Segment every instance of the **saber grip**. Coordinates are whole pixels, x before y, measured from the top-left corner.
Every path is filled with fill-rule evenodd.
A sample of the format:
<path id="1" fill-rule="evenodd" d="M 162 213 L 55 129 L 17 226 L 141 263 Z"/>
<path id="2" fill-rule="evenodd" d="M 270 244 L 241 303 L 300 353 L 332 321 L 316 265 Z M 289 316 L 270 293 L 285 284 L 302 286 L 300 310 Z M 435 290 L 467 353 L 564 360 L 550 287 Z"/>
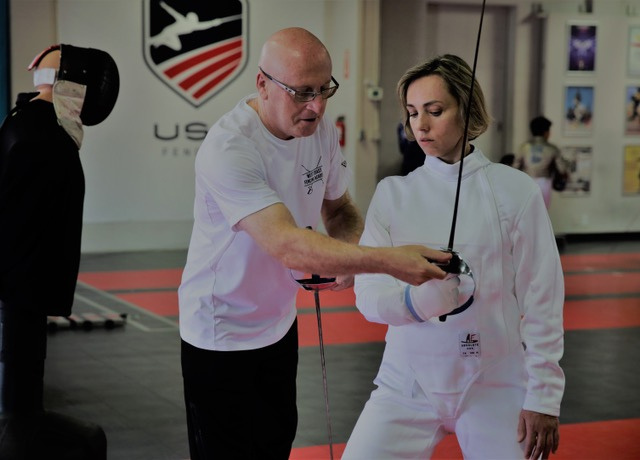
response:
<path id="1" fill-rule="evenodd" d="M 446 262 L 438 262 L 431 259 L 427 258 L 428 261 L 439 267 L 444 271 L 449 274 L 458 275 L 462 274 L 462 270 L 463 264 L 462 260 L 456 252 L 449 250 L 445 250 L 442 252 L 447 252 L 453 254 L 450 260 Z"/>

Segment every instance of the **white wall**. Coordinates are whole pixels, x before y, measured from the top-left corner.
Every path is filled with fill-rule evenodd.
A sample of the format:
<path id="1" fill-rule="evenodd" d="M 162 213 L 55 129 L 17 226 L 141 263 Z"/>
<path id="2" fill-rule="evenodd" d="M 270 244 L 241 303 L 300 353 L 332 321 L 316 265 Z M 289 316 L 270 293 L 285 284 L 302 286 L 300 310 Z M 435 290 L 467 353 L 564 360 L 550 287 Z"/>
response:
<path id="1" fill-rule="evenodd" d="M 249 0 L 248 63 L 239 77 L 197 110 L 167 88 L 146 67 L 143 57 L 142 0 L 11 0 L 12 95 L 32 89 L 31 76 L 25 69 L 32 58 L 49 44 L 62 42 L 108 50 L 119 64 L 122 80 L 120 97 L 111 116 L 99 126 L 86 128 L 82 156 L 87 182 L 83 252 L 186 248 L 191 233 L 193 198 L 193 161 L 200 141 L 185 135 L 186 126 L 209 126 L 253 88 L 258 54 L 263 40 L 275 30 L 290 26 L 305 26 L 326 43 L 334 60 L 334 73 L 341 85 L 338 95 L 330 101 L 327 113 L 332 118 L 343 114 L 347 121 L 347 141 L 344 151 L 356 174 L 351 190 L 361 211 L 365 213 L 377 179 L 377 163 L 385 158 L 384 144 L 393 145 L 393 155 L 399 156 L 395 147 L 395 129 L 390 140 L 380 128 L 379 106 L 365 99 L 367 83 L 383 85 L 389 100 L 394 100 L 395 79 L 387 81 L 376 48 L 396 53 L 396 60 L 389 65 L 408 67 L 422 48 L 424 22 L 427 0 L 393 0 L 394 35 L 377 37 L 381 13 L 391 15 L 378 0 Z M 626 10 L 640 11 L 640 1 L 595 0 L 594 13 L 587 16 L 599 22 L 600 44 L 598 71 L 595 76 L 597 116 L 593 135 L 589 140 L 594 150 L 593 186 L 589 197 L 567 197 L 555 194 L 550 215 L 557 232 L 578 233 L 640 231 L 640 196 L 621 196 L 623 146 L 636 140 L 622 135 L 624 86 L 633 82 L 625 77 L 625 48 L 628 23 L 640 22 L 636 17 L 626 17 Z M 532 30 L 532 6 L 539 3 L 549 12 L 543 76 L 543 110 L 555 122 L 552 140 L 562 146 L 576 140 L 563 138 L 557 128 L 562 118 L 559 93 L 567 80 L 564 70 L 564 23 L 579 16 L 582 0 L 551 0 L 540 2 L 517 0 L 494 0 L 490 3 L 512 7 L 513 63 L 513 87 L 504 89 L 512 100 L 513 131 L 507 135 L 514 147 L 528 137 L 528 122 L 539 101 L 535 99 L 538 70 L 532 64 L 537 47 Z M 178 126 L 180 137 L 173 142 L 155 139 L 154 128 L 169 134 Z M 480 0 L 446 0 L 463 4 L 480 5 Z"/>
<path id="2" fill-rule="evenodd" d="M 548 118 L 553 121 L 551 140 L 560 147 L 571 146 L 586 146 L 592 148 L 591 185 L 588 193 L 561 192 L 553 195 L 550 213 L 556 233 L 611 233 L 640 231 L 640 193 L 633 195 L 623 195 L 623 168 L 624 146 L 629 145 L 640 145 L 640 135 L 631 136 L 625 135 L 625 122 L 626 86 L 640 85 L 640 77 L 630 78 L 627 73 L 628 34 L 630 25 L 640 25 L 640 2 L 595 0 L 592 14 L 583 13 L 582 2 L 546 2 L 542 5 L 547 18 L 546 33 L 547 48 L 544 81 L 544 110 Z M 567 73 L 568 45 L 568 23 L 593 24 L 597 26 L 597 42 L 595 72 L 584 74 Z M 594 93 L 592 132 L 586 135 L 577 135 L 565 129 L 564 120 L 565 89 L 566 85 L 593 86 Z"/>
<path id="3" fill-rule="evenodd" d="M 471 66 L 477 37 L 482 0 L 382 0 L 382 70 L 381 81 L 385 91 L 385 98 L 382 102 L 381 124 L 383 128 L 380 145 L 380 176 L 399 173 L 402 158 L 399 152 L 395 128 L 401 117 L 395 90 L 398 79 L 407 68 L 432 56 L 433 46 L 429 41 L 428 4 L 453 4 L 477 9 L 477 22 L 471 30 L 458 29 L 450 31 L 452 42 L 469 44 L 468 57 Z M 507 65 L 510 78 L 509 85 L 503 89 L 507 107 L 505 140 L 507 144 L 505 153 L 514 149 L 517 144 L 528 137 L 528 124 L 537 103 L 536 84 L 539 69 L 535 66 L 532 58 L 539 45 L 531 41 L 535 25 L 531 15 L 533 2 L 521 0 L 489 0 L 487 6 L 507 7 L 509 11 L 509 24 L 506 32 L 510 43 L 505 44 L 509 58 Z M 489 54 L 486 48 L 492 45 L 487 40 L 489 23 L 483 23 L 483 39 L 479 52 L 481 57 Z M 500 157 L 500 152 L 484 152 L 491 156 Z M 485 73 L 490 69 L 479 69 Z"/>
<path id="4" fill-rule="evenodd" d="M 345 66 L 356 70 L 358 31 L 352 24 L 357 21 L 358 1 L 288 0 L 248 0 L 248 62 L 242 73 L 219 93 L 198 108 L 191 106 L 151 73 L 143 59 L 143 2 L 130 0 L 13 0 L 11 4 L 13 78 L 12 93 L 32 90 L 31 75 L 24 70 L 33 57 L 50 44 L 63 43 L 99 48 L 109 52 L 118 64 L 121 80 L 119 99 L 111 115 L 98 126 L 85 128 L 85 137 L 81 153 L 87 183 L 82 247 L 84 252 L 179 248 L 187 247 L 191 231 L 193 208 L 194 158 L 202 136 L 185 134 L 188 125 L 202 132 L 246 94 L 254 91 L 258 57 L 262 43 L 273 31 L 290 26 L 304 26 L 326 42 L 334 59 L 336 74 L 341 84 L 340 94 L 329 103 L 327 116 L 343 115 L 349 120 L 355 120 L 357 93 L 352 73 L 346 77 Z M 351 123 L 345 154 L 349 161 L 354 161 L 356 124 Z M 170 141 L 159 139 L 153 134 L 157 131 L 166 138 L 179 131 L 179 137 Z"/>
<path id="5" fill-rule="evenodd" d="M 622 196 L 623 152 L 625 145 L 640 145 L 640 136 L 624 136 L 624 118 L 625 90 L 627 86 L 640 84 L 640 78 L 630 79 L 626 74 L 628 24 L 640 24 L 640 2 L 636 0 L 594 0 L 592 13 L 586 13 L 586 2 L 582 0 L 545 0 L 541 1 L 507 0 L 489 0 L 488 4 L 508 7 L 511 12 L 510 36 L 514 44 L 509 64 L 512 80 L 505 92 L 510 110 L 511 132 L 506 133 L 507 143 L 506 151 L 515 151 L 521 143 L 529 137 L 529 119 L 542 112 L 554 122 L 551 140 L 560 146 L 589 145 L 593 150 L 592 188 L 588 195 L 554 192 L 550 214 L 556 233 L 606 233 L 635 232 L 640 230 L 640 194 Z M 428 46 L 425 37 L 427 3 L 446 3 L 477 7 L 480 13 L 481 0 L 382 0 L 382 84 L 388 97 L 382 103 L 382 126 L 379 155 L 381 175 L 397 173 L 401 161 L 394 129 L 398 119 L 398 111 L 394 91 L 399 72 L 425 57 Z M 568 76 L 565 70 L 567 55 L 566 22 L 574 20 L 591 21 L 598 25 L 598 69 L 591 77 Z M 588 82 L 595 87 L 595 115 L 593 133 L 588 137 L 565 137 L 562 130 L 564 85 Z M 451 33 L 471 35 L 470 43 L 477 33 L 477 28 L 469 31 L 456 30 Z M 543 14 L 535 14 L 539 6 Z M 540 35 L 540 26 L 546 34 Z"/>
<path id="6" fill-rule="evenodd" d="M 332 54 L 333 74 L 340 85 L 338 92 L 330 101 L 327 108 L 327 112 L 334 120 L 341 115 L 345 118 L 346 134 L 343 152 L 347 160 L 354 171 L 354 179 L 350 185 L 349 192 L 356 200 L 363 181 L 357 181 L 357 171 L 362 169 L 362 158 L 358 152 L 358 134 L 362 121 L 358 114 L 358 107 L 361 102 L 362 74 L 358 63 L 361 53 L 361 40 L 358 25 L 361 20 L 361 0 L 335 0 L 323 2 L 325 22 L 324 26 L 323 41 Z M 362 211 L 366 212 L 368 201 L 356 201 Z"/>

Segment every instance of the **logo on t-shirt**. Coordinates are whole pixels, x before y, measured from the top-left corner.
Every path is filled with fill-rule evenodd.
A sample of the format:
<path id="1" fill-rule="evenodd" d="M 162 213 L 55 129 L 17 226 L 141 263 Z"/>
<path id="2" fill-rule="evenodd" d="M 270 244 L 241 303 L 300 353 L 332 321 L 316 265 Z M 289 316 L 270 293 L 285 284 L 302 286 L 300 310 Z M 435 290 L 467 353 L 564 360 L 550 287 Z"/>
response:
<path id="1" fill-rule="evenodd" d="M 323 182 L 323 172 L 321 162 L 321 157 L 320 157 L 316 166 L 309 170 L 306 166 L 302 165 L 305 171 L 302 175 L 304 185 L 307 189 L 307 194 L 311 194 L 313 191 L 313 185 L 318 182 Z"/>

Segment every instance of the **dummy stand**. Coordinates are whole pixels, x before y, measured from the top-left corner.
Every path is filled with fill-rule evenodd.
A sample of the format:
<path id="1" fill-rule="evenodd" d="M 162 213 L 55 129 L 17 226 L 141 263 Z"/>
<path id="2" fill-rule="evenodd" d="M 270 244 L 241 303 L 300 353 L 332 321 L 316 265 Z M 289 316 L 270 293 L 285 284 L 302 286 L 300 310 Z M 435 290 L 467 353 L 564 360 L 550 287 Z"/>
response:
<path id="1" fill-rule="evenodd" d="M 95 328 L 103 328 L 108 330 L 124 326 L 126 322 L 127 317 L 126 313 L 119 314 L 115 313 L 86 313 L 82 314 L 73 314 L 66 316 L 47 316 L 47 328 L 50 333 L 56 332 L 62 330 L 73 329 L 82 329 L 89 331 Z"/>
<path id="2" fill-rule="evenodd" d="M 0 302 L 0 459 L 7 460 L 54 459 L 77 460 L 106 460 L 106 437 L 102 428 L 98 425 L 53 412 L 44 410 L 43 401 L 44 362 L 46 354 L 47 319 L 45 314 Z"/>

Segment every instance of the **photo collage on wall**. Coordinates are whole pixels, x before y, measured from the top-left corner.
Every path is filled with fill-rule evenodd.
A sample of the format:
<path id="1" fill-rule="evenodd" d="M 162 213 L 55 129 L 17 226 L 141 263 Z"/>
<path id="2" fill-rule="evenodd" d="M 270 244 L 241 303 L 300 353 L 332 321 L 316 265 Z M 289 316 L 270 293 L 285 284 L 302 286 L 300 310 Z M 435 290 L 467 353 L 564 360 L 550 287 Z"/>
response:
<path id="1" fill-rule="evenodd" d="M 627 48 L 627 72 L 628 82 L 625 89 L 624 110 L 625 124 L 624 135 L 629 137 L 640 136 L 640 25 L 631 25 L 629 28 Z M 640 138 L 636 145 L 631 144 L 624 147 L 623 158 L 623 189 L 622 191 L 624 195 L 633 195 L 640 194 Z"/>
<path id="2" fill-rule="evenodd" d="M 635 195 L 640 194 L 640 145 L 626 145 L 624 151 L 623 182 L 623 195 Z"/>
<path id="3" fill-rule="evenodd" d="M 569 82 L 565 83 L 563 105 L 563 134 L 568 137 L 577 137 L 586 138 L 591 136 L 593 132 L 594 108 L 594 96 L 595 90 L 592 80 L 596 70 L 597 44 L 597 25 L 593 23 L 573 22 L 567 23 L 567 51 L 566 72 Z M 591 188 L 593 148 L 588 142 L 581 141 L 575 145 L 569 145 L 561 148 L 561 154 L 569 169 L 569 178 L 566 188 L 561 193 L 565 195 L 584 195 L 589 194 Z"/>
<path id="4" fill-rule="evenodd" d="M 589 194 L 591 187 L 592 165 L 592 146 L 566 146 L 561 148 L 561 155 L 564 161 L 568 166 L 569 172 L 569 176 L 566 187 L 561 193 L 569 195 L 584 195 Z"/>

